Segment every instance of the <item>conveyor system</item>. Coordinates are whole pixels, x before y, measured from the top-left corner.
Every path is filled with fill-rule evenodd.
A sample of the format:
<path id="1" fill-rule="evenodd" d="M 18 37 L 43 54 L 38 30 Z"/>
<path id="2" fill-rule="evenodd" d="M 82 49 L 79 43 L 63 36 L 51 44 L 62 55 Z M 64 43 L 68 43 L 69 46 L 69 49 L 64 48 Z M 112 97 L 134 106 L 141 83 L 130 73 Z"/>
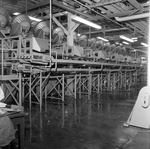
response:
<path id="1" fill-rule="evenodd" d="M 33 28 L 33 33 L 29 30 L 31 23 L 26 15 L 20 15 L 13 18 L 12 29 L 10 37 L 0 39 L 2 58 L 1 64 L 2 68 L 2 76 L 5 76 L 4 70 L 6 65 L 7 69 L 15 72 L 16 77 L 17 75 L 17 80 L 12 81 L 11 74 L 8 79 L 13 86 L 6 85 L 9 92 L 8 96 L 11 95 L 17 104 L 21 104 L 22 95 L 20 90 L 21 90 L 22 85 L 29 93 L 23 97 L 29 99 L 31 105 L 31 95 L 35 94 L 34 95 L 41 108 L 42 102 L 43 91 L 46 83 L 48 90 L 49 88 L 47 81 L 51 81 L 50 84 L 53 84 L 51 88 L 47 94 L 45 91 L 45 96 L 52 94 L 54 89 L 58 94 L 58 96 L 63 102 L 66 91 L 71 89 L 74 97 L 77 97 L 77 92 L 81 93 L 86 90 L 86 94 L 90 95 L 92 91 L 96 91 L 98 93 L 103 90 L 107 90 L 109 91 L 117 89 L 129 89 L 134 83 L 136 76 L 131 75 L 140 67 L 139 61 L 137 64 L 137 59 L 135 56 L 134 62 L 129 52 L 124 48 L 116 45 L 112 45 L 108 42 L 104 43 L 104 42 L 100 40 L 96 40 L 95 38 L 88 39 L 86 35 L 82 35 L 78 37 L 76 32 L 64 30 L 61 26 L 55 28 L 52 34 L 52 41 L 49 40 L 50 31 L 47 22 L 43 21 L 35 24 Z M 19 97 L 19 102 L 12 93 L 11 90 L 13 91 L 17 90 Z M 73 43 L 68 43 L 67 39 L 69 35 L 73 38 Z M 30 77 L 24 78 L 23 76 L 24 73 L 28 73 Z M 52 42 L 52 49 L 50 49 L 50 45 Z M 70 85 L 69 83 L 70 79 L 72 84 Z M 52 71 L 53 75 L 50 75 Z M 21 84 L 23 80 L 24 84 Z M 73 77 L 69 75 L 74 75 Z M 39 89 L 37 92 L 37 88 Z"/>

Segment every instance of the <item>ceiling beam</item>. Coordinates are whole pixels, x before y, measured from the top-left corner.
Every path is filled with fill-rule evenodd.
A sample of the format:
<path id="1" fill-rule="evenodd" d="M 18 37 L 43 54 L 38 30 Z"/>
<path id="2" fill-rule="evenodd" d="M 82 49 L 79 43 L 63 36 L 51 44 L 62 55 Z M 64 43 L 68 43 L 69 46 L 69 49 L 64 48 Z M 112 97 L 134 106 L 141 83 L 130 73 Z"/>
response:
<path id="1" fill-rule="evenodd" d="M 36 9 L 41 8 L 39 7 L 49 6 L 49 0 L 43 0 L 45 1 L 35 4 L 34 4 L 28 7 L 27 10 L 29 12 Z M 21 13 L 25 13 L 26 11 L 26 9 L 19 9 L 18 11 Z"/>
<path id="2" fill-rule="evenodd" d="M 109 29 L 97 31 L 85 32 L 81 32 L 81 34 L 94 34 L 104 32 L 114 32 L 119 31 L 128 30 L 128 28 L 116 28 L 112 29 Z"/>
<path id="3" fill-rule="evenodd" d="M 138 10 L 138 12 L 142 13 L 143 12 L 143 8 L 140 3 L 139 3 L 135 0 L 128 0 L 128 1 L 132 6 Z"/>
<path id="4" fill-rule="evenodd" d="M 71 13 L 80 15 L 89 19 L 93 18 L 92 17 L 91 15 L 86 14 L 74 9 L 70 8 L 69 6 L 63 5 L 63 3 L 57 1 L 53 1 L 53 3 L 52 4 L 58 7 L 66 10 L 70 12 Z"/>
<path id="5" fill-rule="evenodd" d="M 113 13 L 105 15 L 103 15 L 109 18 L 119 17 L 130 16 L 130 15 L 135 13 L 135 11 L 138 12 L 136 10 L 132 10 L 130 11 L 126 11 L 118 13 Z M 103 19 L 104 17 L 98 15 L 94 17 L 91 19 L 94 20 Z M 149 10 L 148 6 L 147 8 L 144 8 L 143 10 L 144 12 L 148 12 Z M 135 14 L 140 14 L 140 12 L 139 12 Z"/>
<path id="6" fill-rule="evenodd" d="M 91 8 L 99 7 L 107 5 L 111 5 L 112 4 L 121 2 L 125 2 L 125 0 L 104 0 L 104 1 L 90 5 L 87 6 Z"/>

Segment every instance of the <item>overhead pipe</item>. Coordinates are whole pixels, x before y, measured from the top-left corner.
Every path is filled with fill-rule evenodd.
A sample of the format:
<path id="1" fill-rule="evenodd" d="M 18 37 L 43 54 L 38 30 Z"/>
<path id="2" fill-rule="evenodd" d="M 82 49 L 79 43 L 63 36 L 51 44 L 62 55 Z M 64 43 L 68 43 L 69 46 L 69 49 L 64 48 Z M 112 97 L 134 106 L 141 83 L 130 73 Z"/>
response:
<path id="1" fill-rule="evenodd" d="M 140 19 L 149 17 L 149 13 L 142 13 L 144 14 L 135 15 L 124 17 L 115 17 L 115 19 L 119 22 L 127 21 L 132 20 Z"/>

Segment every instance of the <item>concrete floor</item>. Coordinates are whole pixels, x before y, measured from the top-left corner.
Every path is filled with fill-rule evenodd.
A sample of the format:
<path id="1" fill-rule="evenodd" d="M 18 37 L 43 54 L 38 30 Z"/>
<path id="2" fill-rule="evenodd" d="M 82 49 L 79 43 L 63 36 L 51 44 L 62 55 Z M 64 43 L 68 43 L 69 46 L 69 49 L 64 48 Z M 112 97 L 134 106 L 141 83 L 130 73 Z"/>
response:
<path id="1" fill-rule="evenodd" d="M 150 149 L 150 131 L 148 130 L 131 126 L 129 127 L 124 127 L 123 125 L 127 120 L 135 102 L 138 94 L 137 92 L 126 92 L 122 93 L 108 93 L 99 95 L 97 94 L 91 97 L 91 100 L 87 101 L 88 97 L 84 95 L 81 100 L 77 99 L 76 103 L 74 100 L 66 98 L 66 101 L 64 106 L 61 104 L 57 104 L 57 102 L 49 103 L 47 113 L 39 114 L 39 108 L 34 107 L 31 113 L 28 113 L 28 116 L 26 116 L 25 145 L 25 149 Z M 64 109 L 64 113 L 62 112 Z"/>

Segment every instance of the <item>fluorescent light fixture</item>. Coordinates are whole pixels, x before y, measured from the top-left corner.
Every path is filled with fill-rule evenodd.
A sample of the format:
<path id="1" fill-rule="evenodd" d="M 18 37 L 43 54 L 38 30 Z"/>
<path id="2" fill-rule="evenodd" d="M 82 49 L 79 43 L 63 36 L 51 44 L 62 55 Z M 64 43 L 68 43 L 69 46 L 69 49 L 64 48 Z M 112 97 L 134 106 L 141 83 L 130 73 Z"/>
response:
<path id="1" fill-rule="evenodd" d="M 129 42 L 133 42 L 135 41 L 125 36 L 121 35 L 120 34 L 120 38 L 125 40 Z"/>
<path id="2" fill-rule="evenodd" d="M 71 19 L 72 19 L 79 22 L 92 27 L 97 29 L 101 29 L 102 27 L 101 26 L 94 23 L 83 18 L 73 15 L 72 17 L 71 15 Z"/>
<path id="3" fill-rule="evenodd" d="M 134 42 L 137 42 L 139 40 L 134 40 Z"/>
<path id="4" fill-rule="evenodd" d="M 43 20 L 30 16 L 29 17 L 30 19 L 34 21 L 39 22 Z"/>
<path id="5" fill-rule="evenodd" d="M 14 15 L 19 15 L 20 13 L 19 12 L 15 12 L 15 13 L 12 14 Z"/>
<path id="6" fill-rule="evenodd" d="M 137 37 L 132 37 L 134 38 L 130 38 L 133 40 L 137 40 Z"/>
<path id="7" fill-rule="evenodd" d="M 78 33 L 77 35 L 79 36 L 82 35 Z"/>
<path id="8" fill-rule="evenodd" d="M 42 20 L 31 16 L 27 16 L 32 20 L 38 22 L 42 21 Z M 20 13 L 19 12 L 15 12 L 15 13 L 12 14 L 14 15 L 19 15 Z"/>
<path id="9" fill-rule="evenodd" d="M 138 38 L 136 37 L 132 37 L 134 38 L 130 38 L 135 42 L 139 41 L 138 40 Z"/>
<path id="10" fill-rule="evenodd" d="M 141 45 L 146 46 L 144 47 L 148 47 L 148 44 L 142 42 Z"/>
<path id="11" fill-rule="evenodd" d="M 110 41 L 106 39 L 101 37 L 96 37 L 99 39 L 103 40 L 103 41 L 107 42 Z"/>
<path id="12" fill-rule="evenodd" d="M 124 41 L 121 43 L 125 43 L 123 44 L 129 45 L 129 43 Z"/>

